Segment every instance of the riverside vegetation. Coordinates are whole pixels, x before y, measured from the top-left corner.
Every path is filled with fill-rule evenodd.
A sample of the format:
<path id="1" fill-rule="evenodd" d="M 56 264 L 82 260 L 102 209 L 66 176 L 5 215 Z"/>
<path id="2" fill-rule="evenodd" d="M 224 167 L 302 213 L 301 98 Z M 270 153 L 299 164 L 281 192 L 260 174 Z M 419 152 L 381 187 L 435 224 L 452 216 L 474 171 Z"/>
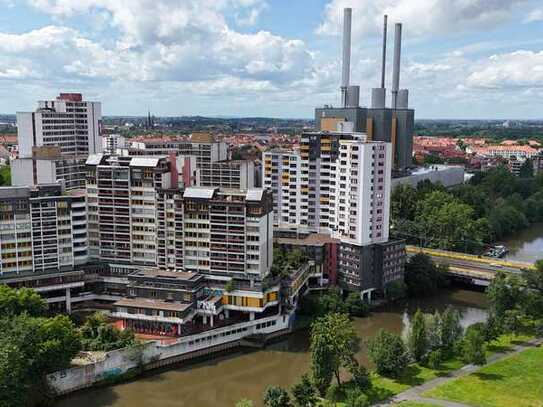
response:
<path id="1" fill-rule="evenodd" d="M 133 332 L 127 330 L 122 332 L 110 325 L 102 315 L 98 314 L 91 315 L 79 328 L 67 315 L 58 315 L 50 318 L 47 314 L 47 305 L 43 298 L 33 290 L 25 288 L 16 290 L 0 284 L 0 359 L 0 407 L 44 405 L 52 396 L 48 390 L 45 377 L 49 373 L 70 367 L 72 359 L 81 351 L 103 351 L 130 346 L 136 343 Z"/>
<path id="2" fill-rule="evenodd" d="M 438 183 L 434 184 L 428 181 L 420 182 L 416 188 L 406 185 L 399 185 L 393 192 L 391 202 L 391 232 L 413 244 L 434 248 L 480 254 L 487 244 L 491 244 L 529 226 L 534 223 L 543 222 L 543 173 L 535 176 L 530 172 L 518 177 L 510 173 L 506 167 L 501 166 L 485 172 L 478 173 L 467 183 L 447 189 Z"/>
<path id="3" fill-rule="evenodd" d="M 330 406 L 361 407 L 385 400 L 412 387 L 461 368 L 465 364 L 484 365 L 490 353 L 507 351 L 515 343 L 543 335 L 543 261 L 537 261 L 535 270 L 528 270 L 519 275 L 498 274 L 486 291 L 489 304 L 487 321 L 462 328 L 458 311 L 448 308 L 441 313 L 423 314 L 419 309 L 413 318 L 406 338 L 382 330 L 372 339 L 360 340 L 355 333 L 347 308 L 339 311 L 333 305 L 323 315 L 324 306 L 311 325 L 311 369 L 289 390 L 272 385 L 265 391 L 263 399 L 265 407 L 312 406 Z M 370 359 L 374 366 L 374 371 L 369 371 L 356 360 L 354 356 L 359 346 L 367 346 Z M 527 364 L 532 367 L 537 365 L 540 355 L 528 352 L 520 358 L 528 358 Z M 456 392 L 476 391 L 470 382 Z M 414 262 L 432 266 L 431 259 L 419 258 Z M 253 405 L 250 400 L 242 400 L 235 406 L 244 407 Z M 450 389 L 440 390 L 445 396 L 455 391 Z M 337 304 L 327 298 L 318 302 Z M 513 374 L 506 369 L 502 369 L 502 373 Z M 338 291 L 331 296 L 337 299 Z M 407 406 L 417 404 L 402 403 Z M 537 371 L 539 381 L 541 373 Z"/>

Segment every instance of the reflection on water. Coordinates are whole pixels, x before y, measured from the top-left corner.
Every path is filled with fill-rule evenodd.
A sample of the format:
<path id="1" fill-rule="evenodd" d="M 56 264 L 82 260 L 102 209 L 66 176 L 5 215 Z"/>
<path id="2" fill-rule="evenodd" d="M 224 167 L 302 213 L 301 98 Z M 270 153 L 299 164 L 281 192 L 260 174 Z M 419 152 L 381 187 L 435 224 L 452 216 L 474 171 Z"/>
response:
<path id="1" fill-rule="evenodd" d="M 196 406 L 201 407 L 234 406 L 235 402 L 243 398 L 253 399 L 259 407 L 262 393 L 268 385 L 277 385 L 289 387 L 298 380 L 301 375 L 309 370 L 310 362 L 308 332 L 300 331 L 291 335 L 286 339 L 261 350 L 238 352 L 203 362 L 195 363 L 149 375 L 132 382 L 75 394 L 56 403 L 55 407 L 173 407 Z M 368 318 L 358 318 L 354 320 L 355 328 L 362 341 L 362 345 L 357 357 L 363 364 L 368 364 L 364 345 L 364 340 L 373 336 L 381 328 L 398 334 L 404 332 L 409 323 L 410 316 L 419 308 L 426 312 L 432 313 L 436 310 L 443 310 L 448 304 L 462 312 L 462 322 L 464 326 L 484 320 L 486 316 L 484 294 L 465 290 L 445 291 L 433 298 L 386 306 L 374 312 Z"/>
<path id="2" fill-rule="evenodd" d="M 505 241 L 504 244 L 509 248 L 510 252 L 507 254 L 506 259 L 528 262 L 535 262 L 536 260 L 543 259 L 543 223 L 535 224 L 517 234 L 513 237 Z"/>

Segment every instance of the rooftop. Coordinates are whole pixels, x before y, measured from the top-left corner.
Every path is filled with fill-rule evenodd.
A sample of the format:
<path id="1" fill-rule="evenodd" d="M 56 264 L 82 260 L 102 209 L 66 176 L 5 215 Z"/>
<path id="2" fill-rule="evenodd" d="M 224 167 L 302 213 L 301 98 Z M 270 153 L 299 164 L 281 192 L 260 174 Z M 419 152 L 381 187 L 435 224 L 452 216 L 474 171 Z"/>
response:
<path id="1" fill-rule="evenodd" d="M 328 243 L 338 243 L 341 241 L 330 236 L 330 235 L 318 233 L 312 233 L 303 238 L 278 238 L 274 239 L 277 243 L 284 244 L 298 245 L 311 246 L 321 246 Z"/>
<path id="2" fill-rule="evenodd" d="M 130 276 L 140 277 L 161 278 L 168 279 L 185 280 L 196 280 L 203 277 L 200 273 L 192 273 L 181 271 L 168 271 L 150 268 L 146 269 L 132 273 Z"/>
<path id="3" fill-rule="evenodd" d="M 114 306 L 118 306 L 135 307 L 142 308 L 163 310 L 176 311 L 184 311 L 191 308 L 192 304 L 188 303 L 170 302 L 152 299 L 140 298 L 124 298 L 114 303 Z"/>

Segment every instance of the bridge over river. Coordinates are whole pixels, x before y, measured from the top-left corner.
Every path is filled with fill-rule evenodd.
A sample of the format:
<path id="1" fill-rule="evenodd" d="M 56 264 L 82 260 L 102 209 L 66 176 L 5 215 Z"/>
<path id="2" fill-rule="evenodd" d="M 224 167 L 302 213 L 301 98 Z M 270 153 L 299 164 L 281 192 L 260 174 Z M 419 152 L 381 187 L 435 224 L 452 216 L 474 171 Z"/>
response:
<path id="1" fill-rule="evenodd" d="M 435 263 L 449 265 L 449 269 L 448 274 L 452 277 L 475 285 L 484 286 L 488 286 L 495 275 L 499 271 L 511 273 L 519 273 L 524 269 L 533 269 L 534 265 L 532 263 L 483 257 L 462 253 L 434 249 L 422 248 L 415 246 L 407 246 L 406 250 L 408 255 L 411 256 L 421 252 L 430 256 Z"/>

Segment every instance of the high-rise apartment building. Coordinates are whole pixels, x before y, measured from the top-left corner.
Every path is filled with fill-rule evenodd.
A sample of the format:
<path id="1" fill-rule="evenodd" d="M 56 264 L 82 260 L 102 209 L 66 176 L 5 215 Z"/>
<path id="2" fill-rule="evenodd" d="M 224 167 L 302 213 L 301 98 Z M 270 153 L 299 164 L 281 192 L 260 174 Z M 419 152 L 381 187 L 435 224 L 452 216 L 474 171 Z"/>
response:
<path id="1" fill-rule="evenodd" d="M 273 230 L 272 196 L 271 191 L 262 189 L 230 190 L 216 188 L 190 187 L 183 190 L 162 189 L 158 191 L 158 267 L 172 269 L 180 268 L 190 272 L 199 272 L 219 276 L 242 279 L 261 280 L 267 276 L 272 266 Z"/>
<path id="2" fill-rule="evenodd" d="M 264 171 L 264 185 L 272 189 L 274 200 L 274 223 L 280 236 L 303 235 L 314 233 L 329 235 L 338 242 L 336 269 L 333 274 L 337 276 L 338 283 L 347 288 L 370 294 L 374 290 L 382 290 L 389 282 L 402 278 L 405 250 L 403 241 L 389 241 L 391 178 L 393 155 L 390 143 L 368 140 L 367 134 L 351 132 L 325 131 L 303 133 L 300 140 L 300 152 L 270 151 L 263 153 Z M 349 122 L 343 122 L 347 129 Z"/>
<path id="3" fill-rule="evenodd" d="M 241 278 L 260 279 L 265 277 L 271 268 L 272 256 L 272 200 L 270 191 L 259 189 L 236 190 L 207 187 L 191 187 L 179 188 L 171 157 L 155 156 L 118 157 L 99 154 L 90 157 L 87 161 L 87 188 L 89 223 L 89 250 L 92 258 L 111 264 L 116 272 L 127 273 L 140 266 L 156 266 L 172 270 L 182 269 L 187 271 Z"/>
<path id="4" fill-rule="evenodd" d="M 84 193 L 77 191 L 66 194 L 60 184 L 49 184 L 36 187 L 0 187 L 0 276 L 5 277 L 48 273 L 73 270 L 75 266 L 85 264 L 88 258 L 86 201 Z"/>
<path id="5" fill-rule="evenodd" d="M 153 266 L 157 264 L 157 188 L 170 187 L 172 182 L 171 163 L 167 157 L 156 156 L 144 157 L 112 156 L 99 154 L 90 156 L 87 161 L 87 193 L 89 224 L 89 253 L 92 258 L 111 263 L 126 264 L 129 270 L 134 266 Z"/>
<path id="6" fill-rule="evenodd" d="M 185 186 L 215 187 L 237 189 L 245 189 L 254 188 L 256 184 L 255 173 L 255 162 L 248 160 L 230 160 L 228 145 L 224 142 L 216 140 L 214 136 L 208 133 L 194 133 L 188 138 L 183 136 L 179 137 L 142 137 L 132 142 L 129 151 L 130 155 L 168 155 L 175 153 L 179 161 L 179 170 L 184 174 L 183 179 Z M 189 176 L 186 180 L 184 175 Z"/>
<path id="7" fill-rule="evenodd" d="M 339 154 L 335 167 L 335 180 L 331 190 L 330 221 L 333 231 L 332 236 L 346 243 L 356 244 L 360 246 L 387 241 L 389 236 L 389 222 L 391 183 L 391 166 L 392 156 L 390 143 L 367 141 L 363 139 L 341 140 L 339 144 Z"/>
<path id="8" fill-rule="evenodd" d="M 308 192 L 307 187 L 302 190 L 302 173 L 301 168 L 302 164 L 301 155 L 297 152 L 277 149 L 264 152 L 262 156 L 264 168 L 264 187 L 271 189 L 273 196 L 273 202 L 274 224 L 280 228 L 285 229 L 296 227 L 301 227 L 302 223 L 307 224 L 307 202 L 302 203 L 302 192 Z"/>
<path id="9" fill-rule="evenodd" d="M 88 155 L 102 152 L 101 123 L 101 103 L 84 101 L 81 94 L 73 93 L 61 93 L 55 100 L 39 101 L 37 110 L 33 112 L 18 112 L 17 117 L 19 152 L 19 159 L 12 161 L 12 185 L 37 185 L 41 183 L 53 183 L 63 179 L 66 189 L 85 188 L 85 162 Z"/>

